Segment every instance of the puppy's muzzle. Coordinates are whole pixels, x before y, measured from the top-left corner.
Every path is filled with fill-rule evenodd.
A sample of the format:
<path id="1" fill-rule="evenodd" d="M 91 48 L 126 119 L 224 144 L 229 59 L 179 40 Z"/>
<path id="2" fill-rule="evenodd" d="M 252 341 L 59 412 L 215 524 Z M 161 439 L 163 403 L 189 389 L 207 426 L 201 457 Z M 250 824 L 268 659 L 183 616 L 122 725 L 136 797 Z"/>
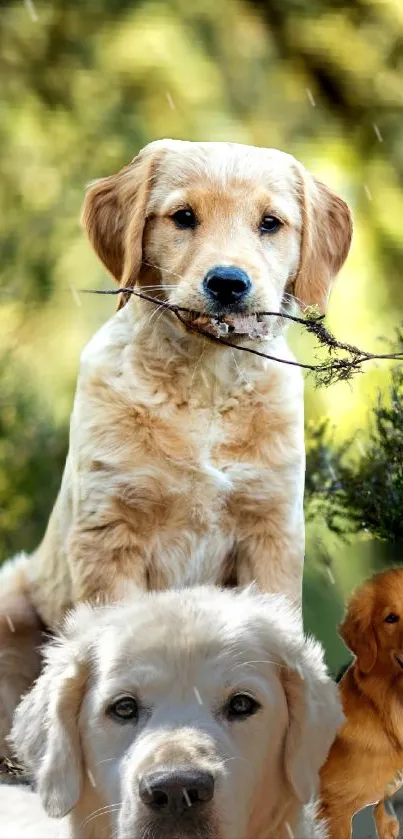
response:
<path id="1" fill-rule="evenodd" d="M 249 293 L 252 287 L 251 281 L 247 273 L 241 269 L 235 266 L 216 266 L 208 271 L 204 279 L 203 284 L 204 290 L 208 297 L 217 305 L 221 307 L 234 307 L 240 304 Z"/>
<path id="2" fill-rule="evenodd" d="M 211 801 L 214 795 L 214 777 L 210 772 L 194 769 L 175 769 L 171 770 L 157 770 L 144 774 L 139 783 L 139 795 L 142 802 L 156 814 L 163 815 L 180 815 Z"/>

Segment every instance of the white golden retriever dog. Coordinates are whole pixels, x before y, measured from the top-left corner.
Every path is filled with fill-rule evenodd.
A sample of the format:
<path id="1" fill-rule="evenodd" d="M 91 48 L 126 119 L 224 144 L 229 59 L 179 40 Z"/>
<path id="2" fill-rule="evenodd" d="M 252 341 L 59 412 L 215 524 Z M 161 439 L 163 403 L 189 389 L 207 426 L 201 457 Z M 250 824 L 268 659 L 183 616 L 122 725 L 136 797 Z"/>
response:
<path id="1" fill-rule="evenodd" d="M 17 754 L 35 776 L 39 796 L 48 815 L 60 819 L 70 812 L 70 834 L 76 839 L 233 839 L 277 839 L 325 837 L 324 827 L 316 821 L 314 799 L 320 770 L 342 718 L 336 686 L 327 675 L 320 644 L 304 638 L 299 616 L 283 596 L 201 587 L 153 594 L 136 592 L 123 604 L 99 607 L 82 604 L 68 619 L 63 636 L 47 648 L 45 670 L 17 709 L 11 737 Z"/>
<path id="2" fill-rule="evenodd" d="M 352 231 L 349 207 L 291 156 L 280 151 L 225 143 L 198 143 L 164 140 L 149 144 L 126 168 L 93 184 L 86 195 L 83 222 L 96 253 L 121 287 L 133 287 L 152 296 L 156 303 L 131 297 L 89 343 L 82 355 L 71 424 L 70 447 L 61 487 L 42 543 L 30 557 L 23 555 L 5 564 L 0 573 L 0 756 L 16 703 L 39 672 L 38 639 L 42 626 L 57 628 L 66 611 L 82 601 L 103 597 L 119 598 L 130 581 L 149 591 L 184 585 L 245 585 L 255 580 L 262 592 L 278 591 L 301 601 L 304 536 L 303 498 L 305 465 L 302 375 L 285 343 L 285 320 L 263 316 L 261 312 L 286 310 L 296 302 L 325 311 L 331 286 L 348 253 Z M 232 341 L 290 362 L 286 365 L 212 342 L 192 329 L 194 313 L 200 314 L 206 330 L 227 326 Z M 183 322 L 159 303 L 187 307 Z"/>

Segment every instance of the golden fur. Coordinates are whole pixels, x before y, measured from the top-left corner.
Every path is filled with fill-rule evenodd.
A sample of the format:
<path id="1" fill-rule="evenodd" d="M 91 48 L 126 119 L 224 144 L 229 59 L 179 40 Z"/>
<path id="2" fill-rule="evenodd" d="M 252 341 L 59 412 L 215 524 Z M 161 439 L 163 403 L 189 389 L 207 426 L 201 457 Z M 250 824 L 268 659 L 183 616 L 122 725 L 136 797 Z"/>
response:
<path id="1" fill-rule="evenodd" d="M 304 475 L 303 383 L 300 369 L 213 344 L 183 326 L 172 313 L 132 296 L 83 350 L 71 423 L 70 447 L 62 484 L 43 542 L 29 559 L 21 557 L 1 573 L 0 622 L 11 611 L 11 596 L 22 587 L 46 626 L 56 627 L 67 609 L 83 599 L 120 596 L 130 580 L 145 589 L 163 589 L 177 585 L 203 583 L 243 585 L 254 579 L 262 591 L 284 591 L 300 602 L 304 543 L 303 497 Z M 346 204 L 304 170 L 294 158 L 281 152 L 226 143 L 191 143 L 165 140 L 150 144 L 121 172 L 91 185 L 84 203 L 83 223 L 98 256 L 122 287 L 138 286 L 156 298 L 203 313 L 211 311 L 201 282 L 207 271 L 217 265 L 235 266 L 249 273 L 252 285 L 247 312 L 277 311 L 297 299 L 302 307 L 315 304 L 324 311 L 332 281 L 347 256 L 351 238 L 351 218 Z M 14 666 L 0 670 L 0 750 L 9 715 L 4 710 L 3 683 L 13 686 L 20 656 L 18 632 L 7 639 L 14 652 Z M 293 361 L 284 339 L 284 324 L 274 319 L 269 337 L 259 342 L 259 349 Z M 191 206 L 199 221 L 194 230 L 176 228 L 172 216 L 176 210 Z M 274 235 L 260 233 L 261 218 L 273 213 L 282 223 Z"/>
<path id="2" fill-rule="evenodd" d="M 374 815 L 379 839 L 397 839 L 399 832 L 399 822 L 386 812 L 384 801 L 402 785 L 403 753 L 403 569 L 392 569 L 376 575 L 358 588 L 349 602 L 345 618 L 340 628 L 341 636 L 356 658 L 341 680 L 339 688 L 346 720 L 340 729 L 321 773 L 321 787 L 322 815 L 327 818 L 330 839 L 347 839 L 351 834 L 351 821 L 354 813 L 370 804 L 375 804 Z M 389 624 L 391 614 L 399 619 Z"/>
<path id="3" fill-rule="evenodd" d="M 342 717 L 337 688 L 326 673 L 321 645 L 304 638 L 297 610 L 292 610 L 283 595 L 260 595 L 254 591 L 221 591 L 216 587 L 197 587 L 192 589 L 154 593 L 135 592 L 119 605 L 94 609 L 83 603 L 69 619 L 63 635 L 45 651 L 47 663 L 39 680 L 17 709 L 12 735 L 19 757 L 34 775 L 36 788 L 48 816 L 59 819 L 70 813 L 70 835 L 76 839 L 127 839 L 135 838 L 226 839 L 324 839 L 324 828 L 316 819 L 314 797 L 318 787 L 319 771 Z M 156 775 L 192 777 L 201 772 L 213 782 L 210 800 L 192 797 L 192 804 L 171 811 L 164 801 L 161 809 L 149 806 L 150 787 Z M 110 713 L 115 701 L 124 696 L 137 704 L 133 718 L 123 721 Z M 258 704 L 238 718 L 230 714 L 231 700 L 241 696 Z"/>

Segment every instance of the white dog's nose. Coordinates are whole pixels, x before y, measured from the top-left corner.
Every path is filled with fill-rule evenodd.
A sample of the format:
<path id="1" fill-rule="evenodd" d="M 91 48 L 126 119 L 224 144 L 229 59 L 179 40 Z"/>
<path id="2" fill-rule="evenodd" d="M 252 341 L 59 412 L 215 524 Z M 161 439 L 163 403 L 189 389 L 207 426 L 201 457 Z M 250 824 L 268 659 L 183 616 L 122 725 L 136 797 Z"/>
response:
<path id="1" fill-rule="evenodd" d="M 142 778 L 139 784 L 139 793 L 141 801 L 153 810 L 162 814 L 176 814 L 185 812 L 190 808 L 210 801 L 214 794 L 214 778 L 211 773 L 195 769 L 178 769 L 176 770 L 159 770 L 147 773 Z"/>

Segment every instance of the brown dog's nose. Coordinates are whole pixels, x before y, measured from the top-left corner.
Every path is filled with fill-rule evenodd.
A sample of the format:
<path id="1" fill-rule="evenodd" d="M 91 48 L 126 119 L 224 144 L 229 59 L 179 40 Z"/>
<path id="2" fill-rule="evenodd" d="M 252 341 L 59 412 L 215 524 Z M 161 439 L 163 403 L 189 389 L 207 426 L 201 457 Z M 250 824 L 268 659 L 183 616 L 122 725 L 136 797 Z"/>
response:
<path id="1" fill-rule="evenodd" d="M 159 770 L 147 773 L 141 779 L 139 785 L 139 795 L 142 802 L 155 811 L 162 814 L 179 814 L 185 812 L 190 808 L 210 801 L 214 794 L 214 776 L 209 772 L 193 769 L 178 769 L 176 770 Z"/>
<path id="2" fill-rule="evenodd" d="M 207 273 L 204 279 L 204 288 L 210 298 L 211 298 L 217 303 L 224 306 L 236 304 L 250 292 L 252 284 L 250 279 L 247 273 L 241 269 L 235 266 L 216 266 Z"/>

